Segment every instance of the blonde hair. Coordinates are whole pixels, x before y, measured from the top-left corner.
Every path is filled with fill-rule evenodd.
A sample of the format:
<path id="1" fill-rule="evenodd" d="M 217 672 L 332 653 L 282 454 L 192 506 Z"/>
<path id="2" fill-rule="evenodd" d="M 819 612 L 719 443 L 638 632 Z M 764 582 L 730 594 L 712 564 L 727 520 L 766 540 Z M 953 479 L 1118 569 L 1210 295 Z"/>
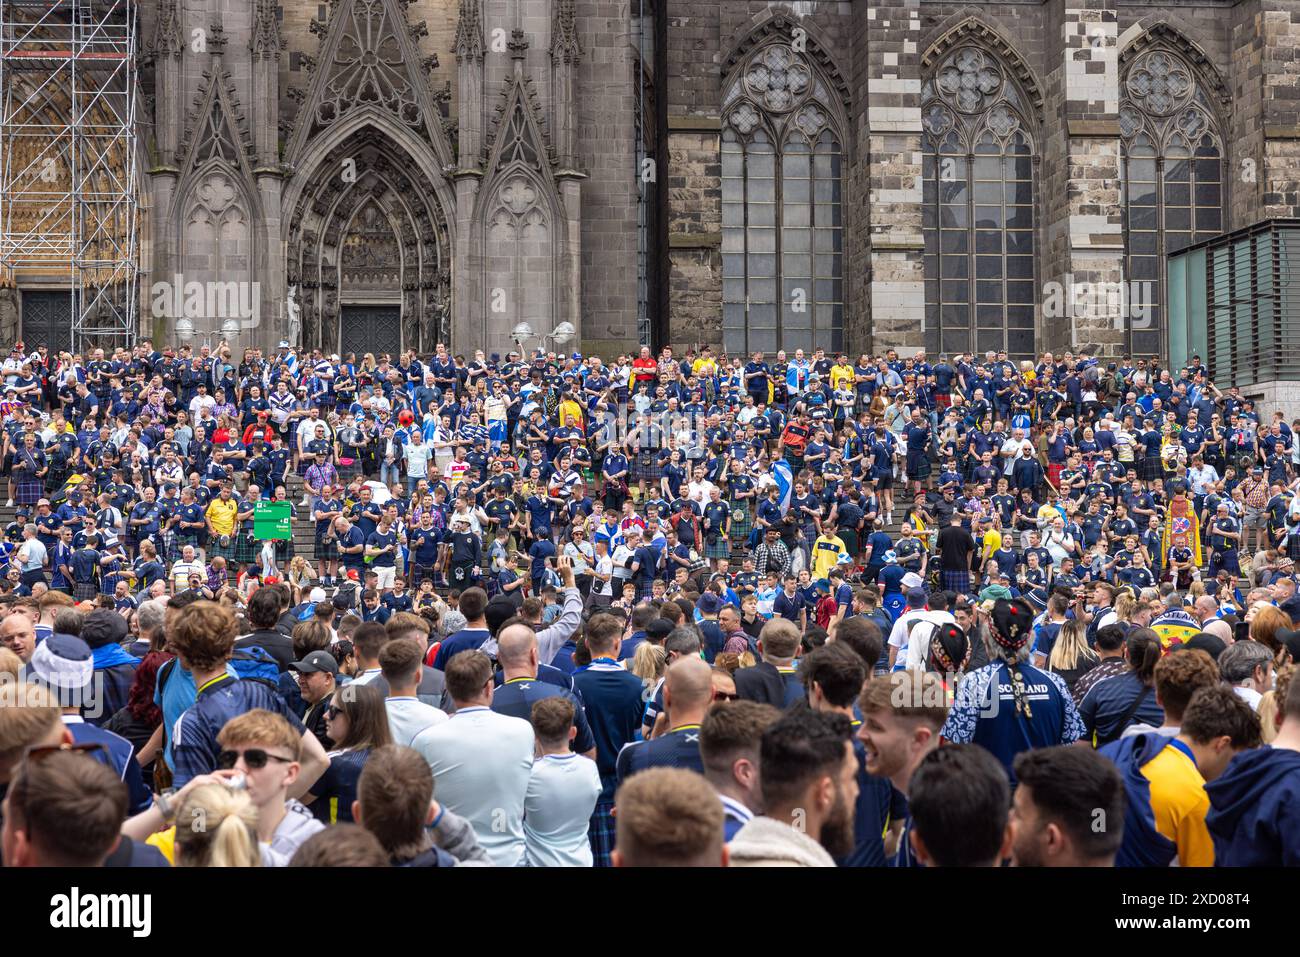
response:
<path id="1" fill-rule="evenodd" d="M 1114 602 L 1114 609 L 1117 621 L 1129 621 L 1132 615 L 1136 610 L 1139 601 L 1129 592 L 1126 591 L 1117 596 Z"/>
<path id="2" fill-rule="evenodd" d="M 279 747 L 288 752 L 296 762 L 301 759 L 301 736 L 283 716 L 264 709 L 254 709 L 229 720 L 218 733 L 216 742 L 223 747 L 247 746 Z"/>
<path id="3" fill-rule="evenodd" d="M 175 867 L 253 867 L 262 864 L 257 832 L 257 812 L 247 791 L 232 789 L 222 783 L 197 786 L 181 803 L 178 809 L 175 839 Z"/>
<path id="4" fill-rule="evenodd" d="M 663 676 L 665 668 L 666 653 L 662 647 L 648 641 L 643 641 L 638 645 L 632 658 L 627 665 L 627 669 L 644 681 L 654 681 Z"/>
<path id="5" fill-rule="evenodd" d="M 1296 664 L 1288 663 L 1277 669 L 1274 688 L 1264 693 L 1260 701 L 1257 713 L 1261 724 L 1261 737 L 1264 745 L 1270 745 L 1279 733 L 1277 717 L 1282 708 L 1282 703 L 1286 701 L 1291 683 L 1294 679 L 1297 668 Z"/>
<path id="6" fill-rule="evenodd" d="M 1096 660 L 1096 655 L 1092 653 L 1087 644 L 1085 627 L 1079 619 L 1070 619 L 1062 624 L 1057 639 L 1053 645 L 1048 664 L 1049 670 L 1054 672 L 1071 670 L 1077 668 L 1081 658 Z"/>

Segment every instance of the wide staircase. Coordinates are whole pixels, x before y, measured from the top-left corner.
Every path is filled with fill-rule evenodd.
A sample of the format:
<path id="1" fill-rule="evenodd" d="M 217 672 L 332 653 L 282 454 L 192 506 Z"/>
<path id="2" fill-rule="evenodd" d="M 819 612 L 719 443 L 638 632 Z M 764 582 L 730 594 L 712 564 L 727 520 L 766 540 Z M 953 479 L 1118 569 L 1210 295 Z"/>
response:
<path id="1" fill-rule="evenodd" d="M 303 556 L 315 568 L 314 530 L 316 525 L 310 514 L 310 509 L 299 505 L 303 495 L 303 485 L 301 477 L 291 471 L 286 487 L 290 501 L 296 506 L 292 523 L 294 554 Z M 16 506 L 7 506 L 0 503 L 0 529 L 6 528 L 16 517 Z"/>

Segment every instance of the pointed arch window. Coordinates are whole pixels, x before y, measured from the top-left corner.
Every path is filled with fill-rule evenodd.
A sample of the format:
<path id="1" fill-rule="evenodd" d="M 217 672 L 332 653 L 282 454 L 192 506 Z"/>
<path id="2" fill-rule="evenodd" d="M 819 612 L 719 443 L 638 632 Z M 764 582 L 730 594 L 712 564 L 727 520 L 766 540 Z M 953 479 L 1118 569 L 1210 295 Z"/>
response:
<path id="1" fill-rule="evenodd" d="M 925 244 L 925 340 L 928 351 L 948 353 L 1006 351 L 1011 359 L 1031 358 L 1035 350 L 1035 168 L 1035 150 L 1026 99 L 1003 64 L 985 50 L 969 44 L 955 48 L 941 62 L 922 87 L 923 225 Z"/>
<path id="2" fill-rule="evenodd" d="M 775 42 L 759 48 L 737 72 L 723 100 L 722 167 L 723 343 L 729 353 L 825 348 L 832 352 L 843 348 L 842 138 L 829 84 L 805 55 L 795 53 L 787 43 Z"/>
<path id="3" fill-rule="evenodd" d="M 1121 151 L 1121 193 L 1125 236 L 1126 280 L 1145 284 L 1133 299 L 1144 304 L 1143 314 L 1131 315 L 1127 324 L 1127 350 L 1133 357 L 1165 354 L 1168 324 L 1165 267 L 1167 256 L 1195 242 L 1217 235 L 1223 228 L 1223 192 L 1222 143 L 1206 91 L 1195 70 L 1173 50 L 1157 47 L 1134 58 L 1124 70 L 1120 113 Z M 1187 357 L 1168 357 L 1175 363 Z"/>

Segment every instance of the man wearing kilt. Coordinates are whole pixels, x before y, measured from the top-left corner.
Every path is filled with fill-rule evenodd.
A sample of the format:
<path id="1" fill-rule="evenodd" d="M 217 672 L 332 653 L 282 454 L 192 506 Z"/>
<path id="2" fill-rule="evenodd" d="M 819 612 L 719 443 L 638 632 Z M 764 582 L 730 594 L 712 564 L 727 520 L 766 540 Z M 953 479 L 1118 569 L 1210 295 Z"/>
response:
<path id="1" fill-rule="evenodd" d="M 239 503 L 233 499 L 231 485 L 223 484 L 219 495 L 210 502 L 205 514 L 209 539 L 209 559 L 219 556 L 230 561 L 234 560 L 235 552 L 235 540 L 237 528 L 236 518 L 239 508 Z"/>
<path id="2" fill-rule="evenodd" d="M 247 565 L 256 562 L 260 558 L 261 544 L 254 537 L 254 509 L 256 501 L 260 498 L 260 488 L 255 485 L 249 485 L 246 494 L 238 500 L 238 509 L 236 515 L 238 526 L 233 537 L 235 546 L 233 552 L 233 563 Z"/>
<path id="3" fill-rule="evenodd" d="M 931 443 L 931 431 L 928 424 L 924 421 L 920 409 L 913 409 L 911 420 L 904 428 L 903 435 L 906 442 L 906 466 L 908 479 L 912 482 L 914 491 L 920 491 L 922 484 L 929 478 L 931 469 L 929 458 L 929 450 Z"/>
<path id="4" fill-rule="evenodd" d="M 85 545 L 73 552 L 71 563 L 73 598 L 77 601 L 93 601 L 98 593 L 97 577 L 102 555 L 96 548 L 99 538 L 92 533 L 86 536 Z"/>
<path id="5" fill-rule="evenodd" d="M 343 503 L 335 494 L 333 485 L 327 484 L 321 487 L 319 495 L 313 499 L 311 516 L 315 522 L 315 554 L 318 564 L 321 586 L 328 587 L 335 585 L 340 556 L 333 528 L 335 520 L 343 514 Z"/>
<path id="6" fill-rule="evenodd" d="M 715 571 L 719 560 L 730 558 L 730 540 L 731 510 L 727 503 L 720 500 L 720 489 L 711 485 L 709 492 L 710 500 L 703 506 L 702 513 L 705 547 L 704 557 L 714 563 Z"/>
<path id="7" fill-rule="evenodd" d="M 753 524 L 749 508 L 749 499 L 733 498 L 729 502 L 730 513 L 729 534 L 731 546 L 731 553 L 738 556 L 744 554 L 747 549 L 748 538 L 753 528 Z"/>
<path id="8" fill-rule="evenodd" d="M 207 527 L 202 506 L 196 500 L 192 487 L 187 487 L 181 490 L 180 504 L 174 516 L 173 533 L 175 537 L 170 557 L 182 554 L 185 546 L 192 546 L 196 552 L 202 551 L 206 543 Z"/>
<path id="9" fill-rule="evenodd" d="M 29 432 L 23 438 L 23 443 L 14 453 L 12 475 L 15 486 L 15 500 L 18 505 L 34 505 L 44 494 L 44 480 L 48 470 L 48 464 L 45 452 L 36 446 L 36 433 Z"/>
<path id="10" fill-rule="evenodd" d="M 976 551 L 976 544 L 970 531 L 963 526 L 961 514 L 954 511 L 949 526 L 938 533 L 936 548 L 938 553 L 941 588 L 959 595 L 971 593 L 970 563 L 972 554 Z"/>
<path id="11" fill-rule="evenodd" d="M 662 446 L 662 428 L 656 423 L 652 422 L 649 415 L 641 415 L 639 423 L 628 436 L 627 445 L 632 451 L 631 478 L 637 483 L 643 499 L 645 495 L 646 483 L 658 484 L 662 476 L 662 464 L 659 458 L 659 453 Z"/>
<path id="12" fill-rule="evenodd" d="M 440 547 L 444 537 L 443 529 L 435 527 L 433 510 L 424 510 L 421 515 L 419 526 L 408 532 L 408 549 L 410 568 L 409 572 L 413 590 L 418 590 L 423 581 L 428 580 L 437 584 L 437 570 L 440 553 Z"/>

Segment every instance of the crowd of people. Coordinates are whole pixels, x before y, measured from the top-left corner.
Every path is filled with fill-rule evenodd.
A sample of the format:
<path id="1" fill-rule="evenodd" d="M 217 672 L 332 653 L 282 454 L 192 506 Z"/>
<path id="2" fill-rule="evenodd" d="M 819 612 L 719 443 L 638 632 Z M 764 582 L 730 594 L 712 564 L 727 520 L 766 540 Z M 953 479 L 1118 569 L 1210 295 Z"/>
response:
<path id="1" fill-rule="evenodd" d="M 4 865 L 215 866 L 1112 866 L 1295 864 L 1300 861 L 1300 684 L 1291 679 L 1300 648 L 1300 424 L 1215 385 L 1198 356 L 1177 370 L 1145 358 L 882 355 L 716 355 L 708 348 L 602 358 L 573 354 L 343 356 L 292 349 L 156 348 L 146 339 L 130 349 L 54 354 L 17 343 L 1 368 L 0 453 L 13 515 L 0 546 L 0 764 Z M 255 517 L 271 501 L 311 528 L 311 549 L 268 536 Z"/>

